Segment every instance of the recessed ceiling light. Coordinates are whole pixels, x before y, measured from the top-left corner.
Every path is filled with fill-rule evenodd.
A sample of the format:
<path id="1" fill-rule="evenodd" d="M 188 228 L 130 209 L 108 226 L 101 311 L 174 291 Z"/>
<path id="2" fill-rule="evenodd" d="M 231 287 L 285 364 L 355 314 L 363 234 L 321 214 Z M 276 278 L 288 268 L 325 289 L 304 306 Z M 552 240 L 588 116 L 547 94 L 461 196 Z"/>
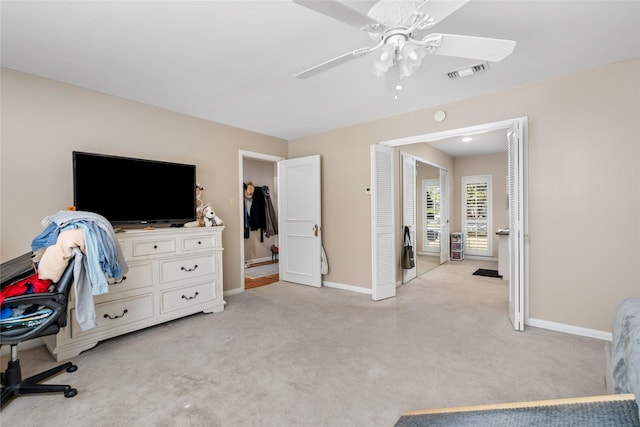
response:
<path id="1" fill-rule="evenodd" d="M 468 142 L 472 141 L 472 138 L 470 137 L 464 137 L 463 139 L 462 137 L 462 142 Z"/>

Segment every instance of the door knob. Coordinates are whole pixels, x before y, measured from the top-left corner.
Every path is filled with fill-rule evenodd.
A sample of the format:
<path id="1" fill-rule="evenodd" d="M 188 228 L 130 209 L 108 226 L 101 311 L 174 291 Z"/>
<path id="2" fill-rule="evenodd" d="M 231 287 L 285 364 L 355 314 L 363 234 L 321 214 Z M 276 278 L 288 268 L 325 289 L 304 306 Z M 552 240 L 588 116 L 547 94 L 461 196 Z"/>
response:
<path id="1" fill-rule="evenodd" d="M 318 234 L 319 228 L 317 224 L 315 224 L 313 228 L 315 238 L 316 236 L 317 238 Z"/>

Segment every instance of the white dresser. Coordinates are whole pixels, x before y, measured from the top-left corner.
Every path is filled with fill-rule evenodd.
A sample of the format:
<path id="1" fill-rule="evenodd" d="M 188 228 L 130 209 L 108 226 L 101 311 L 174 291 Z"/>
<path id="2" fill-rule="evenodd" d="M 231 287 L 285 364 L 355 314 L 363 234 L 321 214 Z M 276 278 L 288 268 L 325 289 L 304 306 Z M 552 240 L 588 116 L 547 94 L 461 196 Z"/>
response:
<path id="1" fill-rule="evenodd" d="M 110 285 L 108 293 L 94 297 L 98 327 L 81 332 L 75 316 L 75 292 L 72 288 L 69 302 L 67 326 L 57 334 L 43 338 L 48 349 L 57 361 L 65 360 L 95 346 L 99 341 L 199 312 L 214 313 L 224 310 L 223 290 L 222 233 L 225 227 L 198 227 L 194 228 L 172 228 L 149 230 L 127 230 L 117 233 L 118 240 L 129 269 L 128 273 L 118 283 Z"/>

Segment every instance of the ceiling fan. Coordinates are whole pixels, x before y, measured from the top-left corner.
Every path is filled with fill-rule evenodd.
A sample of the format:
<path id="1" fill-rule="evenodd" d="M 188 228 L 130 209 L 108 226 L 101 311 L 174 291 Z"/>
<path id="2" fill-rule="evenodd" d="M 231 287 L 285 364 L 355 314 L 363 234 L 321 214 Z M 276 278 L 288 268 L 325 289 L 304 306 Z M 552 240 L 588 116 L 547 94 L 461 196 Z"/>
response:
<path id="1" fill-rule="evenodd" d="M 357 49 L 312 67 L 295 75 L 298 78 L 308 78 L 357 58 L 376 52 L 373 68 L 374 73 L 379 76 L 391 73 L 396 91 L 402 88 L 401 80 L 412 74 L 426 54 L 433 54 L 496 62 L 500 61 L 512 53 L 517 42 L 511 40 L 436 33 L 423 35 L 427 31 L 470 1 L 468 0 L 419 0 L 409 1 L 381 0 L 373 5 L 366 16 L 336 0 L 293 0 L 293 2 L 367 32 L 376 45 Z"/>

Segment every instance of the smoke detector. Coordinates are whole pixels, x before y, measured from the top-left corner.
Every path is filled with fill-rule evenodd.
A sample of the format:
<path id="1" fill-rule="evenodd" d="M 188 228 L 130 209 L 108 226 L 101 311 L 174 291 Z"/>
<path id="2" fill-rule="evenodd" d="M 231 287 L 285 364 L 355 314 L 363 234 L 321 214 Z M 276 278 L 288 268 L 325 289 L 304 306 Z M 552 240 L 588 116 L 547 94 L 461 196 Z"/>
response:
<path id="1" fill-rule="evenodd" d="M 447 73 L 447 76 L 451 79 L 455 79 L 463 77 L 467 77 L 473 74 L 484 72 L 489 70 L 489 65 L 487 61 L 482 63 L 478 64 L 459 69 L 451 72 Z"/>

